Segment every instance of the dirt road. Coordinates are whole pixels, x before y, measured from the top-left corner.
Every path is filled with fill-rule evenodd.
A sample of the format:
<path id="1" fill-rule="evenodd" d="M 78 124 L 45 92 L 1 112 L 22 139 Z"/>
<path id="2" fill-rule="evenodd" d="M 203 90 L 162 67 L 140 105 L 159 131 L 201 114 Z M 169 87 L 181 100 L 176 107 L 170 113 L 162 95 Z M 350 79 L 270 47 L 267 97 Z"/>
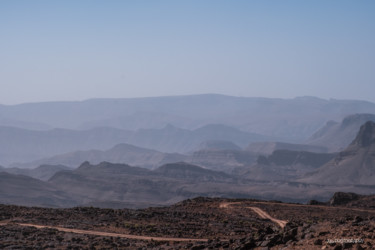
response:
<path id="1" fill-rule="evenodd" d="M 79 234 L 94 235 L 98 236 L 115 237 L 142 240 L 166 241 L 183 242 L 189 241 L 200 242 L 207 242 L 208 240 L 209 239 L 204 239 L 182 238 L 175 238 L 163 237 L 145 236 L 133 235 L 125 234 L 113 233 L 97 231 L 89 230 L 74 229 L 54 226 L 49 226 L 33 224 L 19 223 L 14 223 L 14 224 L 27 227 L 35 227 L 39 229 L 47 228 L 54 229 L 55 229 L 59 231 Z M 4 225 L 8 224 L 8 222 L 0 222 L 0 225 Z"/>
<path id="2" fill-rule="evenodd" d="M 281 220 L 274 218 L 267 213 L 261 209 L 257 207 L 245 207 L 251 209 L 256 213 L 262 218 L 264 219 L 268 219 L 277 224 L 282 228 L 284 228 L 288 221 L 282 220 Z M 227 209 L 231 207 L 232 205 L 237 204 L 241 204 L 241 202 L 224 202 L 219 205 L 220 208 L 224 208 Z"/>
<path id="3" fill-rule="evenodd" d="M 254 212 L 258 214 L 261 218 L 268 219 L 279 225 L 282 228 L 286 227 L 287 221 L 283 220 L 280 220 L 272 217 L 267 213 L 261 209 L 257 207 L 246 207 L 252 209 Z"/>

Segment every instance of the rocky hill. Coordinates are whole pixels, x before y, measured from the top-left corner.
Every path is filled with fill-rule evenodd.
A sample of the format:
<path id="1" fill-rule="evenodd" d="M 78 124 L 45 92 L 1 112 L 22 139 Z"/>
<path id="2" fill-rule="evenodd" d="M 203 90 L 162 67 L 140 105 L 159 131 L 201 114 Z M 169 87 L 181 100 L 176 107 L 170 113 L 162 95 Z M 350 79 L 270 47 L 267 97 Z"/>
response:
<path id="1" fill-rule="evenodd" d="M 107 207 L 114 202 L 122 203 L 145 204 L 168 204 L 186 198 L 204 195 L 213 196 L 211 189 L 221 183 L 229 185 L 234 183 L 232 177 L 223 173 L 204 169 L 190 164 L 182 163 L 167 164 L 153 171 L 147 169 L 121 164 L 115 164 L 104 162 L 97 165 L 92 165 L 86 162 L 74 171 L 62 171 L 53 176 L 49 181 L 50 184 L 67 193 L 77 194 L 81 197 L 78 201 L 82 204 L 88 203 L 93 204 L 100 204 Z M 199 187 L 200 183 L 205 185 Z"/>
<path id="2" fill-rule="evenodd" d="M 315 170 L 326 163 L 333 158 L 334 158 L 336 154 L 320 153 L 316 153 L 301 151 L 277 150 L 268 156 L 259 156 L 257 160 L 256 164 L 250 166 L 237 169 L 238 174 L 244 177 L 254 180 L 263 180 L 272 181 L 277 180 L 294 181 L 305 174 Z"/>
<path id="3" fill-rule="evenodd" d="M 54 186 L 45 182 L 27 176 L 21 175 L 10 174 L 5 172 L 0 172 L 0 199 L 1 203 L 6 204 L 13 204 L 34 206 L 57 207 L 68 207 L 73 206 L 78 204 L 75 199 L 75 195 L 68 194 L 58 189 Z"/>

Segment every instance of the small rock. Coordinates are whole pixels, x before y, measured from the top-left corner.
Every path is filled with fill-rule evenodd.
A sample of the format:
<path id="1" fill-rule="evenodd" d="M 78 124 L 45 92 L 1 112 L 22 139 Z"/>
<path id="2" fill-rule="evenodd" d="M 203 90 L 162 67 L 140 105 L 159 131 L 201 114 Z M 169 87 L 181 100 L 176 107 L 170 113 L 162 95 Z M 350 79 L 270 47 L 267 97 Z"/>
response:
<path id="1" fill-rule="evenodd" d="M 314 241 L 314 245 L 322 245 L 323 241 L 321 239 L 317 239 Z"/>
<path id="2" fill-rule="evenodd" d="M 337 245 L 332 249 L 337 250 L 342 250 L 343 249 L 342 245 Z"/>
<path id="3" fill-rule="evenodd" d="M 366 249 L 361 246 L 361 245 L 357 244 L 359 245 L 356 245 L 355 249 L 358 250 L 363 250 Z"/>
<path id="4" fill-rule="evenodd" d="M 270 242 L 269 240 L 265 240 L 267 241 L 263 241 L 260 246 L 260 247 L 264 247 L 269 246 Z"/>

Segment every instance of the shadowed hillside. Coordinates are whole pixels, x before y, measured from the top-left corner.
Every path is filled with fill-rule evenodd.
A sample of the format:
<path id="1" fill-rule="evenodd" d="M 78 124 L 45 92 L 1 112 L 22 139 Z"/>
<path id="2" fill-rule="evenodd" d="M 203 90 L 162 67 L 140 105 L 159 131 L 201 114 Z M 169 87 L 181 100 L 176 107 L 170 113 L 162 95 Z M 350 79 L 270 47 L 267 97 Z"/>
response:
<path id="1" fill-rule="evenodd" d="M 347 148 L 339 153 L 336 157 L 326 164 L 319 168 L 316 172 L 305 178 L 301 181 L 312 183 L 317 183 L 329 185 L 374 185 L 375 177 L 375 123 L 370 121 L 369 121 L 362 125 L 357 135 L 357 136 Z"/>

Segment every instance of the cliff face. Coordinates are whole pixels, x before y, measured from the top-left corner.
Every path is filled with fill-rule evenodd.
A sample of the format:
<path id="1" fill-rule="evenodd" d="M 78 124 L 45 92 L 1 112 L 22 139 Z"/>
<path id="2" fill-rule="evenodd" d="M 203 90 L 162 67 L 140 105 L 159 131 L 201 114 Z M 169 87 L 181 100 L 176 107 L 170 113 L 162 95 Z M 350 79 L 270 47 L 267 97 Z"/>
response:
<path id="1" fill-rule="evenodd" d="M 342 151 L 332 160 L 318 169 L 316 172 L 305 178 L 301 179 L 301 181 L 312 183 L 316 183 L 330 185 L 374 185 L 375 181 L 375 122 L 369 121 L 362 125 L 356 137 L 346 149 Z"/>
<path id="2" fill-rule="evenodd" d="M 350 147 L 355 147 L 360 148 L 374 146 L 375 144 L 375 123 L 371 121 L 369 121 L 364 124 L 364 126 L 363 124 L 357 136 L 354 141 L 350 144 Z"/>
<path id="3" fill-rule="evenodd" d="M 353 114 L 355 115 L 350 115 L 344 118 L 341 123 L 331 121 L 327 123 L 324 127 L 319 130 L 308 140 L 307 144 L 327 147 L 330 152 L 337 152 L 345 150 L 355 137 L 360 129 L 361 125 L 365 124 L 368 121 L 375 121 L 375 114 Z"/>

